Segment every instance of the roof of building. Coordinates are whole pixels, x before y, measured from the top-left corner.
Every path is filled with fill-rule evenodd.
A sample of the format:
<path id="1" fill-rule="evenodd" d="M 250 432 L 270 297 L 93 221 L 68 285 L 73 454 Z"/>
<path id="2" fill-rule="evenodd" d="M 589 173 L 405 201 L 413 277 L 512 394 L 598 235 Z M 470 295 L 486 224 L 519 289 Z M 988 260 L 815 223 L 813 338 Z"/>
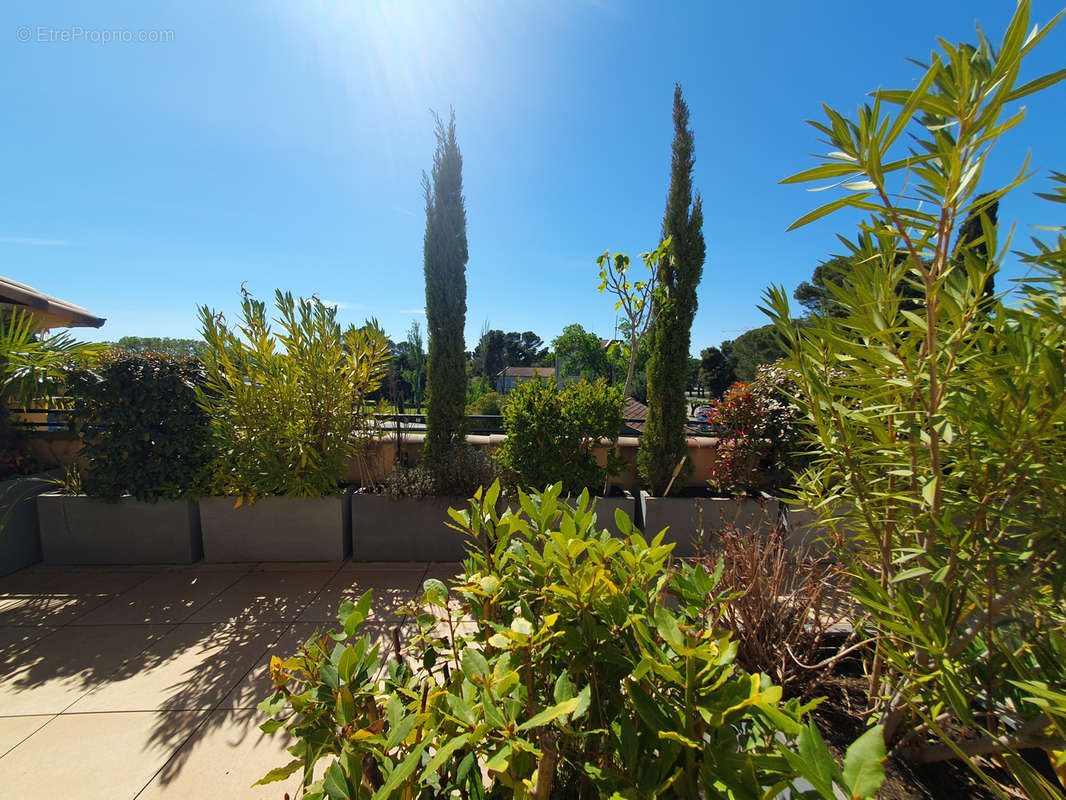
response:
<path id="1" fill-rule="evenodd" d="M 497 377 L 520 377 L 527 378 L 540 377 L 551 378 L 555 376 L 556 372 L 555 368 L 551 367 L 516 367 L 510 366 L 505 368 L 497 374 Z"/>
<path id="2" fill-rule="evenodd" d="M 85 309 L 54 297 L 48 296 L 29 286 L 7 278 L 0 277 L 0 304 L 27 309 L 35 315 L 38 326 L 42 329 L 61 327 L 101 327 L 107 320 L 92 315 Z"/>
<path id="3" fill-rule="evenodd" d="M 623 406 L 622 412 L 626 427 L 638 433 L 643 433 L 648 415 L 648 406 L 638 401 L 631 397 L 626 397 Z M 698 435 L 704 432 L 690 424 L 686 426 L 686 435 Z"/>

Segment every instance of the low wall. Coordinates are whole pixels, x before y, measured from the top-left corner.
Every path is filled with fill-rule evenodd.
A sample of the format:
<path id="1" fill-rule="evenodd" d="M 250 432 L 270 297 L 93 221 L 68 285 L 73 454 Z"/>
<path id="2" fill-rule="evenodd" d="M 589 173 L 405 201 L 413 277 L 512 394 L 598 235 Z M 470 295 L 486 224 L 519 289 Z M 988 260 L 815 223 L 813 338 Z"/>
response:
<path id="1" fill-rule="evenodd" d="M 388 434 L 371 443 L 364 454 L 352 460 L 342 477 L 342 482 L 369 485 L 379 484 L 392 472 L 398 455 L 408 464 L 416 464 L 420 461 L 425 437 L 424 433 L 404 433 L 398 447 L 396 434 Z M 73 464 L 77 459 L 80 441 L 75 435 L 67 432 L 42 432 L 27 436 L 28 445 L 35 458 L 44 465 L 63 467 Z M 688 457 L 694 466 L 687 486 L 704 486 L 717 451 L 717 438 L 688 438 Z M 632 490 L 640 488 L 636 468 L 636 457 L 640 439 L 636 437 L 622 437 L 617 441 L 616 452 L 628 463 L 623 472 L 609 481 L 610 485 Z M 492 452 L 505 440 L 505 434 L 469 435 L 465 438 L 469 444 Z M 594 450 L 598 463 L 605 465 L 610 442 L 605 441 Z"/>

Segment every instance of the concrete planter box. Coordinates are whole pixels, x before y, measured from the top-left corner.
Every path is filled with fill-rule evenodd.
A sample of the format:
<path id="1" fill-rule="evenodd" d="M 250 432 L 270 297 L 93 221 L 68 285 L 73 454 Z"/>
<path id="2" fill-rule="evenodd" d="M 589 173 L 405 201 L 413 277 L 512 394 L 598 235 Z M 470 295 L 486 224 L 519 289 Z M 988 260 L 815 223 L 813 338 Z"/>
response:
<path id="1" fill-rule="evenodd" d="M 460 510 L 469 510 L 469 499 L 462 497 L 435 497 L 392 499 L 385 495 L 371 494 L 352 494 L 351 498 L 352 516 L 352 561 L 425 561 L 454 562 L 466 559 L 465 536 L 446 526 L 451 520 L 447 512 L 450 506 Z"/>
<path id="2" fill-rule="evenodd" d="M 209 562 L 322 561 L 341 561 L 351 552 L 351 518 L 347 492 L 342 496 L 314 498 L 266 497 L 234 509 L 235 497 L 213 497 L 200 499 L 200 516 L 203 533 L 204 560 Z"/>
<path id="3" fill-rule="evenodd" d="M 34 475 L 22 476 L 0 482 L 0 575 L 5 575 L 42 560 L 36 497 L 54 487 L 49 479 L 58 476 L 58 471 Z"/>
<path id="4" fill-rule="evenodd" d="M 50 564 L 186 564 L 199 561 L 202 555 L 199 516 L 195 500 L 144 502 L 128 496 L 109 502 L 78 495 L 45 493 L 36 497 L 43 561 Z"/>
<path id="5" fill-rule="evenodd" d="M 739 528 L 754 527 L 767 531 L 778 521 L 779 505 L 778 500 L 771 498 L 760 500 L 737 500 L 724 498 L 668 497 L 653 497 L 645 491 L 640 492 L 640 510 L 641 528 L 649 539 L 668 527 L 664 542 L 675 543 L 674 555 L 684 557 L 696 555 L 694 543 L 701 528 L 699 516 L 702 510 L 702 529 L 705 541 L 713 549 L 713 532 L 729 525 Z"/>

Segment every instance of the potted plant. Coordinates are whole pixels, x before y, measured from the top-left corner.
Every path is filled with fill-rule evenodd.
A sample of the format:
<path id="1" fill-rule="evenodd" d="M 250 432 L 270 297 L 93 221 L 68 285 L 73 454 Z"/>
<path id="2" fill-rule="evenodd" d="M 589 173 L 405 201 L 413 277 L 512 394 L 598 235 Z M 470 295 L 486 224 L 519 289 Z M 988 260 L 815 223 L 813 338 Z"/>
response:
<path id="1" fill-rule="evenodd" d="M 353 558 L 359 560 L 411 560 L 456 561 L 464 556 L 461 540 L 446 528 L 448 506 L 493 478 L 492 461 L 467 443 L 464 429 L 466 387 L 464 329 L 466 302 L 466 265 L 468 258 L 465 205 L 462 189 L 462 161 L 457 142 L 454 115 L 446 122 L 437 118 L 435 151 L 431 175 L 424 177 L 427 222 L 424 240 L 428 350 L 426 361 L 427 424 L 420 462 L 412 468 L 400 462 L 377 494 L 368 492 L 353 496 Z M 414 330 L 409 340 L 415 362 L 421 363 L 421 335 Z"/>
<path id="2" fill-rule="evenodd" d="M 44 561 L 67 564 L 188 563 L 200 560 L 202 549 L 196 497 L 203 491 L 209 454 L 208 420 L 196 403 L 195 388 L 204 375 L 198 360 L 157 353 L 130 353 L 114 350 L 68 372 L 67 389 L 74 397 L 73 418 L 82 443 L 78 458 L 85 470 L 72 467 L 61 491 L 42 494 L 37 500 Z"/>
<path id="3" fill-rule="evenodd" d="M 700 473 L 707 475 L 707 487 L 693 491 L 691 487 L 678 498 L 655 498 L 643 492 L 641 503 L 646 530 L 656 532 L 669 525 L 668 539 L 677 542 L 681 553 L 686 554 L 694 539 L 712 537 L 715 531 L 731 527 L 769 530 L 789 515 L 788 507 L 773 496 L 792 483 L 792 472 L 802 465 L 801 446 L 795 411 L 788 399 L 795 386 L 790 373 L 775 365 L 762 365 L 758 370 L 755 380 L 749 384 L 735 383 L 720 400 L 710 403 L 709 420 L 720 430 L 720 435 L 706 451 L 694 449 L 689 451 Z M 794 509 L 788 528 L 803 527 L 808 521 L 803 509 Z"/>
<path id="4" fill-rule="evenodd" d="M 0 314 L 0 576 L 42 560 L 36 497 L 53 486 L 54 473 L 50 473 L 30 454 L 24 435 L 15 426 L 11 418 L 11 406 L 27 407 L 40 402 L 51 404 L 62 383 L 64 365 L 68 359 L 96 351 L 99 345 L 76 342 L 67 332 L 50 335 L 40 335 L 36 318 L 29 310 L 13 309 Z"/>
<path id="5" fill-rule="evenodd" d="M 667 524 L 672 524 L 667 536 L 678 545 L 675 553 L 685 556 L 692 537 L 687 526 L 698 519 L 698 508 L 693 498 L 669 498 L 687 484 L 691 472 L 690 443 L 686 435 L 687 411 L 685 395 L 691 339 L 691 325 L 698 305 L 697 292 L 705 258 L 705 244 L 702 232 L 703 217 L 700 196 L 693 194 L 694 135 L 688 126 L 689 111 L 679 86 L 675 86 L 673 108 L 674 132 L 671 177 L 662 228 L 663 239 L 670 241 L 669 252 L 655 263 L 657 289 L 652 294 L 652 318 L 647 369 L 648 414 L 638 454 L 638 469 L 644 485 L 640 498 L 641 519 L 646 533 L 657 533 Z M 675 520 L 683 521 L 684 527 L 677 525 Z"/>
<path id="6" fill-rule="evenodd" d="M 523 383 L 512 390 L 502 411 L 506 437 L 497 450 L 496 457 L 512 487 L 539 489 L 559 482 L 571 502 L 584 492 L 598 496 L 595 507 L 601 525 L 616 532 L 615 511 L 619 510 L 632 517 L 635 511 L 635 500 L 632 494 L 623 490 L 608 491 L 608 478 L 620 473 L 626 463 L 611 447 L 602 448 L 602 442 L 615 442 L 623 423 L 621 391 L 601 381 L 568 381 L 561 387 L 554 381 L 534 380 Z M 603 460 L 597 459 L 597 449 L 603 453 Z"/>
<path id="7" fill-rule="evenodd" d="M 491 485 L 497 477 L 497 467 L 489 452 L 464 442 L 454 446 L 431 467 L 423 462 L 413 466 L 396 465 L 384 483 L 373 491 L 360 492 L 352 495 L 353 521 L 353 561 L 427 561 L 450 562 L 461 560 L 466 556 L 462 540 L 448 529 L 448 509 L 482 487 Z"/>
<path id="8" fill-rule="evenodd" d="M 210 418 L 217 453 L 210 469 L 209 487 L 213 495 L 200 501 L 205 561 L 314 561 L 343 559 L 351 550 L 351 507 L 340 477 L 371 436 L 366 396 L 380 387 L 387 358 L 388 341 L 376 321 L 343 330 L 336 319 L 336 309 L 315 298 L 295 300 L 291 293 L 275 292 L 278 333 L 272 331 L 265 304 L 244 291 L 240 324 L 232 329 L 223 316 L 203 306 L 200 315 L 205 343 L 205 382 L 198 392 L 200 406 Z"/>

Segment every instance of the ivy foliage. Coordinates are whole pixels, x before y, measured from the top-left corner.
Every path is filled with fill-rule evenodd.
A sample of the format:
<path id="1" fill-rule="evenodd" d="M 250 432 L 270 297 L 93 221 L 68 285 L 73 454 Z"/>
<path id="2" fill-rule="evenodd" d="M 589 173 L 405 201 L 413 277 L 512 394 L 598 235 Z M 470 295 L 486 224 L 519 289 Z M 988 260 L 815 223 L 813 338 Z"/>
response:
<path id="1" fill-rule="evenodd" d="M 143 501 L 197 497 L 204 491 L 211 450 L 209 419 L 197 403 L 196 390 L 204 381 L 203 365 L 196 359 L 159 353 L 110 351 L 94 357 L 87 365 L 71 370 L 66 377 L 67 390 L 74 398 L 73 421 L 81 436 L 80 457 L 88 461 L 81 488 L 91 497 L 113 500 L 127 493 Z"/>
<path id="2" fill-rule="evenodd" d="M 543 487 L 560 481 L 566 491 L 576 495 L 584 489 L 600 490 L 608 476 L 618 474 L 626 462 L 608 449 L 606 464 L 599 465 L 594 451 L 604 440 L 615 441 L 623 424 L 621 391 L 600 379 L 596 381 L 566 381 L 561 389 L 553 380 L 532 380 L 520 384 L 510 393 L 502 410 L 506 438 L 497 449 L 496 459 L 510 473 L 514 482 L 523 487 Z"/>

